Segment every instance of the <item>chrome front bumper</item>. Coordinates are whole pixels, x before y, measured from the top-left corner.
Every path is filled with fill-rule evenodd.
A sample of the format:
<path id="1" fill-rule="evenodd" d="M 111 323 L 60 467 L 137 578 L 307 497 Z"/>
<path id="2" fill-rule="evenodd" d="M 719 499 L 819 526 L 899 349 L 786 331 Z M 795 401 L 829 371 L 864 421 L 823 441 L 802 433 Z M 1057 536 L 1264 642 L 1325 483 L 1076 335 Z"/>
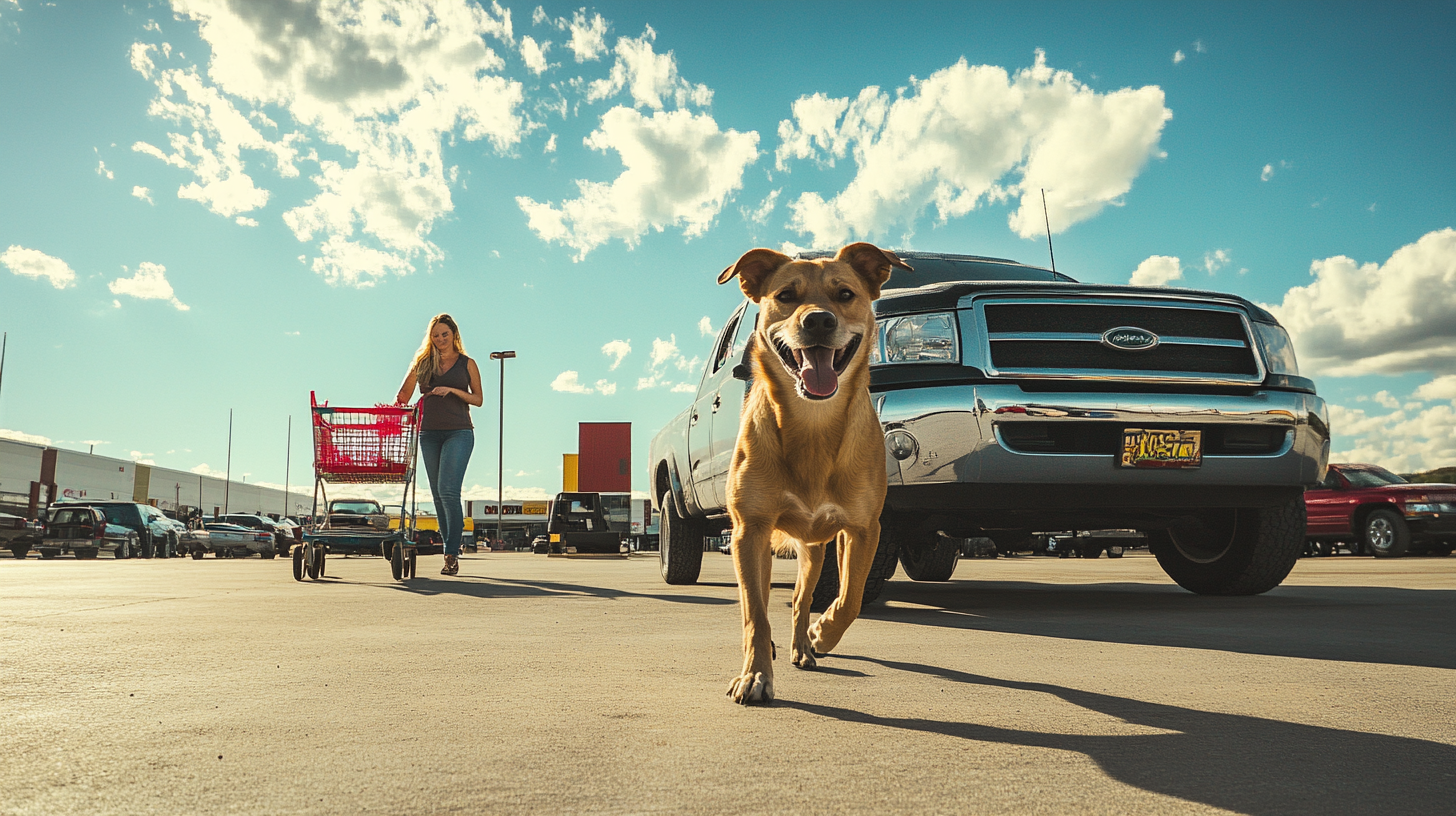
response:
<path id="1" fill-rule="evenodd" d="M 1202 395 L 1075 392 L 1031 393 L 1009 383 L 897 389 L 874 396 L 887 439 L 886 462 L 891 486 L 977 484 L 1176 486 L 1306 486 L 1322 479 L 1329 456 L 1328 413 L 1324 401 L 1316 395 L 1285 391 L 1261 390 L 1242 395 Z M 1098 422 L 1120 427 L 1238 424 L 1285 428 L 1284 444 L 1270 453 L 1251 455 L 1204 455 L 1201 467 L 1186 469 L 1140 469 L 1119 467 L 1115 454 L 1023 452 L 1007 447 L 997 430 L 1006 423 L 1027 422 Z M 897 446 L 903 459 L 891 452 Z"/>

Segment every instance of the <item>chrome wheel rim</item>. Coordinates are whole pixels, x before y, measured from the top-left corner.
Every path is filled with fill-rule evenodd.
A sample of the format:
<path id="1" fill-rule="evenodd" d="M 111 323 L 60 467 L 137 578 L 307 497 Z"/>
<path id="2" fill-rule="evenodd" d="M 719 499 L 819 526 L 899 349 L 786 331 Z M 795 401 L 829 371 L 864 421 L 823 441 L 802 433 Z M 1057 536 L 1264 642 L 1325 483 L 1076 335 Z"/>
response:
<path id="1" fill-rule="evenodd" d="M 1385 517 L 1378 517 L 1370 520 L 1367 524 L 1367 542 L 1371 547 L 1382 551 L 1389 549 L 1393 543 L 1395 535 L 1394 526 Z"/>

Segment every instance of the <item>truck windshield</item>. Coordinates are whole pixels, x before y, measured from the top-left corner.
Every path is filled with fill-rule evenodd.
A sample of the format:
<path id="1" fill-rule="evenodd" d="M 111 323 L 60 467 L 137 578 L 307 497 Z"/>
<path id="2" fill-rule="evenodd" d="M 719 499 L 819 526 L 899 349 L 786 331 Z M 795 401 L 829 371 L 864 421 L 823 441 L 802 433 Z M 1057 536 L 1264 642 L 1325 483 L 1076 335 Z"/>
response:
<path id="1" fill-rule="evenodd" d="M 363 515 L 377 514 L 381 512 L 379 505 L 373 502 L 353 501 L 340 501 L 334 503 L 331 509 L 332 513 Z"/>
<path id="2" fill-rule="evenodd" d="M 1378 487 L 1397 484 L 1407 484 L 1406 480 L 1387 470 L 1377 467 L 1357 469 L 1343 469 L 1342 472 L 1352 487 Z"/>
<path id="3" fill-rule="evenodd" d="M 1073 278 L 1045 269 L 1007 262 L 943 258 L 912 258 L 907 261 L 914 269 L 913 273 L 897 269 L 892 274 L 886 288 L 913 288 L 933 284 L 967 281 L 1051 281 L 1074 282 Z"/>

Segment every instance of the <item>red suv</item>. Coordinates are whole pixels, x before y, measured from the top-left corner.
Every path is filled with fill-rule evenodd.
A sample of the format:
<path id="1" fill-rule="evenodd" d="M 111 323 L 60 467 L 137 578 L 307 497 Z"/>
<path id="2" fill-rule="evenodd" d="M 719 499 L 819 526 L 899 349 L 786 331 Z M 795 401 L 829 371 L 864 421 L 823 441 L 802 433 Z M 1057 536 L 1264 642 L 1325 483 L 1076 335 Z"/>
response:
<path id="1" fill-rule="evenodd" d="M 1456 484 L 1413 484 L 1381 467 L 1367 464 L 1330 464 L 1325 479 L 1304 493 L 1307 512 L 1307 537 L 1311 542 L 1326 543 L 1342 540 L 1350 542 L 1352 553 L 1367 552 L 1377 557 L 1398 557 L 1414 551 L 1424 551 L 1439 555 L 1450 555 L 1456 540 Z"/>

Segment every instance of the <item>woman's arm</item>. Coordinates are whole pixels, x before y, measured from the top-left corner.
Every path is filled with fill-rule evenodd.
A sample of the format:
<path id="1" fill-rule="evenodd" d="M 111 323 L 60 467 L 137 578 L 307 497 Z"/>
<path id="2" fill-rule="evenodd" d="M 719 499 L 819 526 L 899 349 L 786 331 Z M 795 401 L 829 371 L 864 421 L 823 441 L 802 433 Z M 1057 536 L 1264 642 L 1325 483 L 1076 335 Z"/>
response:
<path id="1" fill-rule="evenodd" d="M 416 384 L 415 373 L 412 368 L 407 374 L 405 380 L 400 389 L 395 400 L 395 404 L 408 404 L 413 395 Z"/>
<path id="2" fill-rule="evenodd" d="M 470 379 L 470 392 L 443 386 L 436 387 L 430 391 L 430 395 L 442 396 L 453 395 L 458 397 L 468 404 L 479 407 L 483 404 L 483 398 L 481 386 L 481 377 L 475 359 L 469 359 L 468 364 L 468 371 Z"/>

